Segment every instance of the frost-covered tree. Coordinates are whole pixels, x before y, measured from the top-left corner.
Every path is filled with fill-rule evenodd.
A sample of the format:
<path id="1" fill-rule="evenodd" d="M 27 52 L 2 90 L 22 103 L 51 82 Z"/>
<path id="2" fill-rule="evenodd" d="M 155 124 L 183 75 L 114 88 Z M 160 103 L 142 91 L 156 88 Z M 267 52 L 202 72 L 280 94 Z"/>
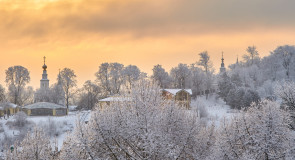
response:
<path id="1" fill-rule="evenodd" d="M 291 68 L 292 70 L 295 67 L 293 63 L 294 62 L 295 54 L 295 47 L 293 46 L 286 45 L 284 46 L 280 46 L 275 49 L 272 53 L 272 55 L 276 56 L 278 59 L 276 60 L 280 59 L 282 65 L 285 70 L 285 74 L 287 79 L 291 78 L 290 77 Z"/>
<path id="2" fill-rule="evenodd" d="M 6 96 L 5 89 L 0 83 L 0 103 L 3 102 L 7 101 L 6 100 Z"/>
<path id="3" fill-rule="evenodd" d="M 210 57 L 207 51 L 206 51 L 199 53 L 200 58 L 198 62 L 196 63 L 200 66 L 203 67 L 206 74 L 209 74 L 211 69 L 212 69 L 213 64 L 212 63 L 210 59 Z"/>
<path id="4" fill-rule="evenodd" d="M 231 108 L 236 109 L 248 108 L 250 105 L 250 104 L 254 102 L 255 103 L 259 102 L 260 98 L 260 97 L 257 91 L 253 90 L 249 88 L 239 87 L 232 87 L 229 92 L 225 100 L 227 103 L 227 104 L 231 106 Z"/>
<path id="5" fill-rule="evenodd" d="M 236 86 L 241 87 L 242 85 L 243 84 L 239 74 L 237 73 L 233 73 L 230 78 L 231 83 L 235 84 Z"/>
<path id="6" fill-rule="evenodd" d="M 87 80 L 84 84 L 82 89 L 80 91 L 80 96 L 78 104 L 78 107 L 81 108 L 89 110 L 93 109 L 97 103 L 99 99 L 102 95 L 101 94 L 101 90 L 99 86 L 89 80 Z"/>
<path id="7" fill-rule="evenodd" d="M 188 81 L 191 74 L 189 69 L 187 65 L 185 64 L 180 63 L 177 67 L 172 68 L 170 72 L 170 76 L 171 76 L 174 88 L 179 88 L 183 89 L 188 87 L 189 85 Z"/>
<path id="8" fill-rule="evenodd" d="M 236 87 L 232 88 L 229 92 L 229 93 L 227 97 L 226 96 L 226 101 L 229 106 L 231 106 L 231 108 L 236 109 L 240 109 L 244 107 L 244 100 L 245 92 L 245 88 L 241 87 Z"/>
<path id="9" fill-rule="evenodd" d="M 29 72 L 25 67 L 21 66 L 12 66 L 7 69 L 5 73 L 6 73 L 6 77 L 5 81 L 8 87 L 8 99 L 15 104 L 19 105 L 23 105 L 22 102 L 22 94 L 23 94 L 25 90 L 25 86 L 30 82 L 30 76 Z"/>
<path id="10" fill-rule="evenodd" d="M 104 93 L 105 98 L 106 97 L 110 95 L 117 94 L 120 92 L 121 86 L 122 85 L 124 81 L 123 74 L 124 65 L 119 63 L 102 63 L 99 67 L 99 71 L 95 73 L 96 79 L 96 81 L 102 89 Z"/>
<path id="11" fill-rule="evenodd" d="M 281 109 L 279 105 L 275 102 L 265 100 L 256 105 L 252 104 L 251 106 L 246 112 L 235 118 L 229 123 L 225 123 L 220 129 L 220 131 L 215 148 L 212 154 L 212 159 L 294 159 L 294 138 L 294 134 L 288 127 L 290 119 L 288 112 Z"/>
<path id="12" fill-rule="evenodd" d="M 219 90 L 218 94 L 221 98 L 225 99 L 228 95 L 231 89 L 233 89 L 235 87 L 231 80 L 231 79 L 227 74 L 226 72 L 225 72 L 221 74 L 219 78 L 218 84 Z"/>
<path id="13" fill-rule="evenodd" d="M 124 82 L 127 89 L 131 89 L 132 86 L 134 82 L 137 82 L 135 81 L 139 80 L 140 76 L 141 73 L 139 68 L 137 66 L 133 65 L 129 65 L 123 69 L 122 73 L 124 78 Z"/>
<path id="14" fill-rule="evenodd" d="M 67 138 L 61 151 L 61 157 L 64 159 L 202 159 L 210 154 L 209 148 L 214 144 L 215 139 L 214 128 L 203 128 L 198 122 L 194 113 L 189 113 L 177 106 L 175 102 L 162 99 L 161 95 L 160 88 L 150 82 L 140 79 L 132 88 L 131 92 L 121 96 L 121 101 L 110 103 L 110 105 L 103 107 L 103 109 L 92 113 L 91 118 L 87 125 L 80 121 L 77 122 L 77 126 L 74 132 Z"/>
<path id="15" fill-rule="evenodd" d="M 103 90 L 105 96 L 110 95 L 112 94 L 110 81 L 111 77 L 110 72 L 110 64 L 108 63 L 102 63 L 99 67 L 99 71 L 95 73 L 96 79 L 97 83 L 98 82 L 100 86 Z"/>
<path id="16" fill-rule="evenodd" d="M 205 85 L 206 83 L 206 76 L 202 70 L 194 65 L 195 64 L 192 64 L 189 69 L 190 69 L 191 74 L 189 82 L 190 81 L 191 83 L 190 88 L 192 89 L 193 93 L 193 97 L 195 97 L 200 94 L 202 94 L 200 93 L 206 89 Z"/>
<path id="17" fill-rule="evenodd" d="M 290 110 L 295 111 L 295 82 L 291 81 L 286 81 L 284 82 L 278 83 L 275 88 L 275 94 L 283 100 L 283 105 L 287 106 Z"/>
<path id="18" fill-rule="evenodd" d="M 278 97 L 282 99 L 282 105 L 289 111 L 291 116 L 292 122 L 290 125 L 291 128 L 294 129 L 295 129 L 295 82 L 291 81 L 287 82 L 281 82 L 281 84 L 277 84 L 275 88 L 275 93 Z"/>
<path id="19" fill-rule="evenodd" d="M 161 88 L 168 88 L 170 84 L 170 78 L 168 72 L 166 72 L 164 68 L 159 64 L 157 65 L 155 65 L 152 70 L 153 70 L 153 75 L 150 77 L 159 85 L 160 85 Z"/>
<path id="20" fill-rule="evenodd" d="M 110 65 L 111 69 L 110 67 L 110 73 L 111 77 L 110 82 L 112 89 L 112 93 L 114 94 L 118 94 L 120 92 L 121 86 L 122 85 L 124 81 L 123 77 L 123 73 L 124 65 L 119 63 L 111 63 Z"/>
<path id="21" fill-rule="evenodd" d="M 73 87 L 76 87 L 77 80 L 76 79 L 77 75 L 76 77 L 74 70 L 68 68 L 64 68 L 60 73 L 60 76 L 62 84 L 63 89 L 65 94 L 64 96 L 67 108 L 69 107 L 69 102 L 70 98 L 72 98 L 74 93 L 73 89 L 75 88 Z"/>
<path id="22" fill-rule="evenodd" d="M 243 98 L 243 107 L 248 107 L 253 103 L 258 103 L 260 101 L 260 97 L 257 91 L 256 90 L 248 89 L 245 91 L 245 94 Z"/>
<path id="23" fill-rule="evenodd" d="M 213 67 L 212 60 L 211 62 L 210 57 L 207 51 L 206 51 L 199 53 L 200 58 L 198 62 L 197 61 L 197 65 L 201 66 L 201 68 L 202 66 L 206 75 L 206 99 L 208 98 L 209 90 L 211 89 L 214 77 L 213 78 L 213 73 L 214 71 L 212 67 Z"/>
<path id="24" fill-rule="evenodd" d="M 34 103 L 34 91 L 32 86 L 29 86 L 25 88 L 23 93 L 21 95 L 20 103 L 22 106 Z"/>
<path id="25" fill-rule="evenodd" d="M 14 149 L 11 153 L 10 148 L 7 152 L 6 155 L 6 159 L 9 160 L 11 159 L 16 160 L 29 160 L 33 159 L 35 160 L 39 160 L 48 159 L 46 160 L 54 159 L 55 155 L 56 152 L 52 151 L 52 150 L 49 138 L 45 134 L 41 129 L 37 128 L 36 128 L 31 132 L 29 132 L 26 136 L 20 143 L 16 143 L 14 146 Z"/>
<path id="26" fill-rule="evenodd" d="M 247 50 L 246 48 L 247 54 L 246 53 L 243 57 L 246 62 L 250 60 L 251 61 L 251 65 L 255 64 L 254 63 L 254 60 L 258 58 L 259 58 L 259 54 L 256 48 L 256 46 L 252 45 L 254 46 L 248 46 Z"/>

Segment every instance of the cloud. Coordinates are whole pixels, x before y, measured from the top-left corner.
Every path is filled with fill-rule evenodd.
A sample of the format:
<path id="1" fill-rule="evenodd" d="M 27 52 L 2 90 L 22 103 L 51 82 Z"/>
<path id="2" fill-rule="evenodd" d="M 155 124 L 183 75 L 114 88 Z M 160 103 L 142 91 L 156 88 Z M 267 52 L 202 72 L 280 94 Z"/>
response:
<path id="1" fill-rule="evenodd" d="M 90 36 L 115 36 L 119 34 L 125 34 L 137 37 L 164 36 L 183 34 L 198 35 L 217 32 L 238 32 L 260 28 L 295 28 L 295 23 L 292 16 L 295 12 L 293 8 L 295 1 L 291 0 L 284 0 L 280 1 L 274 0 L 250 0 L 246 1 L 242 0 L 205 0 L 148 0 L 150 1 L 136 0 L 68 0 L 2 0 L 0 3 L 0 31 L 2 39 L 28 38 L 33 39 L 43 38 L 70 39 Z"/>

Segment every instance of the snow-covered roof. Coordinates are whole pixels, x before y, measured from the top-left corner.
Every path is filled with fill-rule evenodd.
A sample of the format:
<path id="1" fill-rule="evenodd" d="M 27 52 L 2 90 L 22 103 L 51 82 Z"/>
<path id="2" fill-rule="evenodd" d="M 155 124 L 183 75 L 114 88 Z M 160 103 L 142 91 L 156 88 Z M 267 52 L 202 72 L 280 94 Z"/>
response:
<path id="1" fill-rule="evenodd" d="M 2 107 L 0 107 L 0 110 L 4 110 L 4 108 Z"/>
<path id="2" fill-rule="evenodd" d="M 99 100 L 99 102 L 117 102 L 130 101 L 130 98 L 124 97 L 109 97 Z"/>
<path id="3" fill-rule="evenodd" d="M 39 102 L 37 103 L 31 104 L 23 107 L 23 108 L 28 109 L 36 109 L 41 108 L 54 109 L 63 108 L 67 108 L 64 106 L 52 103 L 46 102 Z"/>
<path id="4" fill-rule="evenodd" d="M 2 102 L 4 103 L 0 103 L 0 107 L 5 108 L 16 108 L 17 106 L 18 105 L 8 102 Z"/>
<path id="5" fill-rule="evenodd" d="M 190 89 L 163 89 L 163 90 L 168 92 L 174 95 L 176 95 L 178 92 L 183 90 L 187 92 L 191 95 L 192 95 L 192 90 Z"/>
<path id="6" fill-rule="evenodd" d="M 72 111 L 76 110 L 78 106 L 69 106 L 69 110 Z"/>

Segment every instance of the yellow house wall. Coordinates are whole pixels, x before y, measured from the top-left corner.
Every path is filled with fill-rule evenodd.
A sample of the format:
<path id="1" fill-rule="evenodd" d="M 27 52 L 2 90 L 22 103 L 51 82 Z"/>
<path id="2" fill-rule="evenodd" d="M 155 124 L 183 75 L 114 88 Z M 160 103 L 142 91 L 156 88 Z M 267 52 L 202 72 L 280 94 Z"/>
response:
<path id="1" fill-rule="evenodd" d="M 0 115 L 1 117 L 4 116 L 4 111 L 2 110 L 0 110 Z"/>
<path id="2" fill-rule="evenodd" d="M 9 108 L 11 116 L 13 113 L 14 115 L 14 108 Z"/>
<path id="3" fill-rule="evenodd" d="M 27 115 L 30 116 L 31 114 L 31 110 L 29 108 L 27 111 Z"/>
<path id="4" fill-rule="evenodd" d="M 181 104 L 185 104 L 185 107 L 188 109 L 190 109 L 191 95 L 189 93 L 182 91 L 180 93 L 179 91 L 175 97 L 175 100 L 181 103 Z M 184 93 L 186 95 L 186 99 L 185 100 L 181 100 L 180 101 L 181 97 L 180 95 Z"/>
<path id="5" fill-rule="evenodd" d="M 57 110 L 53 109 L 53 114 L 51 115 L 55 116 L 56 115 L 56 111 Z"/>

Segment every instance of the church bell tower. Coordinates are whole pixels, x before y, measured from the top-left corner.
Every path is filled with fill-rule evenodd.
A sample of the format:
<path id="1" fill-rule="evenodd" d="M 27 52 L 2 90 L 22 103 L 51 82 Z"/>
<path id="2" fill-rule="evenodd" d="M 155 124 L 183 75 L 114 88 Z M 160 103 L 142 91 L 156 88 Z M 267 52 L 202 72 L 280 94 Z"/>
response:
<path id="1" fill-rule="evenodd" d="M 44 65 L 42 66 L 43 70 L 42 79 L 40 81 L 40 89 L 45 90 L 49 89 L 49 81 L 47 77 L 47 72 L 46 68 L 47 70 L 47 65 L 45 63 L 46 58 L 44 55 Z"/>
<path id="2" fill-rule="evenodd" d="M 224 66 L 224 62 L 223 53 L 222 51 L 222 60 L 221 58 L 222 61 L 220 69 L 220 73 L 224 73 L 226 70 Z"/>

